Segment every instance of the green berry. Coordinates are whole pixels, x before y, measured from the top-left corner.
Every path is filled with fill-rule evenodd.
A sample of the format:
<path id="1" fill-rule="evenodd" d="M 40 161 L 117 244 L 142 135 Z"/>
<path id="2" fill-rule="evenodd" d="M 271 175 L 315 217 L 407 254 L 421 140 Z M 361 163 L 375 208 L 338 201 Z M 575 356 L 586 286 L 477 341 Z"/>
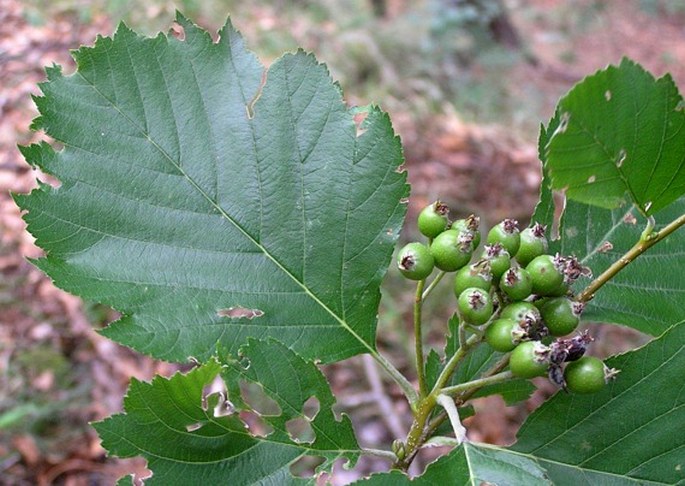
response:
<path id="1" fill-rule="evenodd" d="M 500 289 L 510 298 L 515 301 L 519 301 L 525 299 L 531 294 L 532 288 L 532 282 L 531 277 L 526 270 L 520 267 L 513 267 L 506 271 L 500 280 L 499 285 Z"/>
<path id="2" fill-rule="evenodd" d="M 570 392 L 580 394 L 589 394 L 601 391 L 605 386 L 607 379 L 607 375 L 604 364 L 600 359 L 590 356 L 583 356 L 578 360 L 568 363 L 564 371 L 564 377 L 567 388 Z"/>
<path id="3" fill-rule="evenodd" d="M 541 315 L 551 335 L 556 336 L 564 336 L 574 331 L 580 322 L 580 315 L 584 307 L 583 303 L 575 302 L 565 297 L 556 297 L 549 300 L 542 305 L 540 309 Z"/>
<path id="4" fill-rule="evenodd" d="M 420 232 L 429 238 L 434 238 L 446 229 L 448 222 L 448 216 L 449 210 L 448 206 L 439 201 L 437 201 L 425 207 L 420 213 L 417 219 L 417 225 Z"/>
<path id="5" fill-rule="evenodd" d="M 532 303 L 526 302 L 514 302 L 504 307 L 500 314 L 500 318 L 508 318 L 512 319 L 518 323 L 522 322 L 526 320 L 531 320 L 537 322 L 542 318 L 539 311 Z"/>
<path id="6" fill-rule="evenodd" d="M 527 341 L 521 343 L 512 351 L 509 364 L 511 372 L 515 376 L 523 378 L 531 378 L 546 375 L 549 365 L 549 348 L 538 341 Z"/>
<path id="7" fill-rule="evenodd" d="M 558 291 L 564 280 L 564 276 L 562 272 L 563 268 L 559 263 L 560 259 L 549 255 L 542 255 L 533 259 L 526 267 L 526 269 L 530 275 L 532 280 L 532 292 L 538 295 L 543 296 L 549 295 Z"/>
<path id="8" fill-rule="evenodd" d="M 515 255 L 519 249 L 520 243 L 520 234 L 517 221 L 512 219 L 505 219 L 490 230 L 487 239 L 487 243 L 490 244 L 500 243 L 505 250 L 511 255 Z"/>
<path id="9" fill-rule="evenodd" d="M 478 288 L 467 288 L 458 296 L 458 307 L 460 315 L 465 322 L 476 326 L 484 324 L 489 320 L 493 313 L 493 304 L 488 292 Z"/>
<path id="10" fill-rule="evenodd" d="M 509 253 L 498 243 L 491 245 L 485 245 L 484 249 L 481 255 L 481 258 L 485 259 L 490 263 L 490 267 L 494 282 L 495 281 L 499 281 L 502 275 L 509 269 L 511 264 Z"/>
<path id="11" fill-rule="evenodd" d="M 548 249 L 548 242 L 545 236 L 545 227 L 539 223 L 535 223 L 533 226 L 525 229 L 520 233 L 520 245 L 515 257 L 519 264 L 524 267 L 535 258 L 546 253 Z"/>
<path id="12" fill-rule="evenodd" d="M 486 291 L 489 291 L 492 285 L 492 274 L 490 271 L 487 261 L 482 261 L 464 267 L 457 271 L 455 278 L 454 291 L 457 297 L 466 289 L 470 287 L 480 288 Z"/>
<path id="13" fill-rule="evenodd" d="M 473 236 L 468 233 L 461 233 L 454 230 L 449 230 L 441 233 L 434 239 L 430 247 L 430 251 L 435 261 L 435 265 L 441 270 L 448 272 L 457 270 L 465 266 L 470 261 L 472 254 L 472 242 Z"/>
<path id="14" fill-rule="evenodd" d="M 456 230 L 460 232 L 472 232 L 474 237 L 473 242 L 473 249 L 477 248 L 480 243 L 481 239 L 481 235 L 479 230 L 480 222 L 480 218 L 472 214 L 466 218 L 457 220 L 453 222 L 450 229 Z"/>
<path id="15" fill-rule="evenodd" d="M 433 270 L 434 266 L 434 260 L 428 248 L 424 245 L 417 242 L 406 244 L 399 252 L 397 258 L 397 264 L 400 271 L 406 278 L 413 280 L 422 280 L 429 276 Z"/>
<path id="16" fill-rule="evenodd" d="M 487 328 L 485 334 L 485 340 L 494 350 L 501 352 L 508 352 L 513 350 L 518 344 L 517 333 L 519 326 L 514 320 L 505 318 L 504 319 L 500 318 L 492 322 Z"/>

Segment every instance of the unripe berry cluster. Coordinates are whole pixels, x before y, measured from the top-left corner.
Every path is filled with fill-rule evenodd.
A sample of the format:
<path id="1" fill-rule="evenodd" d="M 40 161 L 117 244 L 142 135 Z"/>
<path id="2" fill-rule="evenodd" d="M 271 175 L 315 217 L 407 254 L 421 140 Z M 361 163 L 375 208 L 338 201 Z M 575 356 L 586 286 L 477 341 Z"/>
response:
<path id="1" fill-rule="evenodd" d="M 592 338 L 586 333 L 567 339 L 561 339 L 577 330 L 584 304 L 575 300 L 570 286 L 581 276 L 589 276 L 591 272 L 574 257 L 548 254 L 549 245 L 543 224 L 537 223 L 521 231 L 514 219 L 506 219 L 489 230 L 483 250 L 477 253 L 481 238 L 479 217 L 473 215 L 449 223 L 449 208 L 438 200 L 422 210 L 418 218 L 418 230 L 429 239 L 427 244 L 416 242 L 407 244 L 398 254 L 398 268 L 405 277 L 414 280 L 424 280 L 437 268 L 443 272 L 457 272 L 452 283 L 458 303 L 457 309 L 461 322 L 483 333 L 485 341 L 498 352 L 510 352 L 510 370 L 514 376 L 525 378 L 547 375 L 551 381 L 568 391 L 583 393 L 598 391 L 616 372 L 605 367 L 599 359 L 583 355 Z"/>

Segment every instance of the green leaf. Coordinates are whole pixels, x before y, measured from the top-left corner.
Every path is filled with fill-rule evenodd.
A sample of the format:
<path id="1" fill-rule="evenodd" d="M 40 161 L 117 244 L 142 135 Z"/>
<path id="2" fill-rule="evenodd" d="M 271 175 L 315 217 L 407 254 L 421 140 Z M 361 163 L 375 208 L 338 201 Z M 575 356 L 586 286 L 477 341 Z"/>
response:
<path id="1" fill-rule="evenodd" d="M 616 323 L 624 325 L 657 337 L 674 324 L 685 318 L 685 310 L 680 303 L 685 296 L 685 277 L 679 266 L 685 246 L 685 230 L 680 229 L 636 259 L 603 286 L 589 303 L 583 315 L 583 320 Z M 646 222 L 635 208 L 620 208 L 609 210 L 567 199 L 559 224 L 559 239 L 550 241 L 550 253 L 558 252 L 567 255 L 575 255 L 597 276 L 625 254 L 640 238 Z M 543 180 L 541 184 L 541 194 L 533 219 L 551 228 L 555 226 L 555 207 L 550 188 L 551 183 L 546 165 L 545 153 L 541 150 L 540 157 L 543 162 Z M 657 231 L 681 215 L 685 213 L 685 197 L 682 197 L 654 216 Z M 540 147 L 545 146 L 545 141 L 560 121 L 555 116 L 546 128 L 541 129 Z M 582 277 L 576 284 L 574 290 L 580 292 L 591 280 Z"/>
<path id="2" fill-rule="evenodd" d="M 611 66 L 581 81 L 560 101 L 557 110 L 560 122 L 547 147 L 547 161 L 554 188 L 565 189 L 567 198 L 608 209 L 614 209 L 629 201 L 636 204 L 643 214 L 652 215 L 685 194 L 685 115 L 682 98 L 669 74 L 657 80 L 639 65 L 625 58 L 619 66 Z"/>
<path id="3" fill-rule="evenodd" d="M 617 378 L 599 393 L 591 395 L 573 395 L 558 393 L 533 413 L 520 429 L 517 443 L 512 447 L 517 451 L 535 456 L 556 484 L 582 485 L 607 484 L 685 484 L 685 395 L 683 391 L 683 371 L 685 367 L 685 320 L 641 348 L 607 360 L 607 365 L 622 370 Z"/>
<path id="4" fill-rule="evenodd" d="M 551 119 L 547 127 L 541 124 L 538 142 L 538 154 L 539 158 L 542 162 L 541 169 L 542 175 L 540 189 L 540 196 L 531 219 L 531 224 L 535 222 L 547 223 L 547 235 L 550 236 L 554 227 L 555 206 L 553 197 L 552 184 L 547 167 L 547 146 L 554 132 L 557 128 L 559 124 L 558 112 L 555 117 Z"/>
<path id="5" fill-rule="evenodd" d="M 399 140 L 394 134 L 388 116 L 377 108 L 368 108 L 360 130 L 325 67 L 303 51 L 282 56 L 266 72 L 228 21 L 217 41 L 179 15 L 185 39 L 170 37 L 142 38 L 121 24 L 113 38 L 99 38 L 93 47 L 83 47 L 74 53 L 77 71 L 65 77 L 58 66 L 48 69 L 48 82 L 41 84 L 43 96 L 35 99 L 41 115 L 33 123 L 65 146 L 57 153 L 47 143 L 23 148 L 27 161 L 61 180 L 58 190 L 44 186 L 27 196 L 16 197 L 31 232 L 48 255 L 36 263 L 65 291 L 117 308 L 124 316 L 102 332 L 108 337 L 140 351 L 166 360 L 207 359 L 219 345 L 233 352 L 250 337 L 278 339 L 306 357 L 331 362 L 364 352 L 375 353 L 375 334 L 380 282 L 385 272 L 405 214 L 408 189 Z"/>
<path id="6" fill-rule="evenodd" d="M 354 462 L 360 453 L 349 418 L 345 416 L 338 422 L 331 411 L 334 400 L 325 378 L 314 364 L 306 361 L 280 343 L 251 340 L 241 351 L 243 361 L 232 363 L 222 371 L 222 366 L 213 360 L 185 375 L 178 373 L 169 379 L 157 377 L 150 384 L 133 380 L 124 403 L 125 413 L 115 415 L 94 425 L 101 437 L 103 446 L 113 454 L 122 457 L 144 456 L 154 476 L 145 484 L 225 484 L 229 478 L 232 485 L 258 483 L 293 484 L 305 481 L 291 476 L 289 466 L 302 457 L 310 455 L 325 458 L 320 468 L 329 470 L 335 459 L 344 458 Z M 279 413 L 264 411 L 260 413 L 248 404 L 241 387 L 243 381 L 258 384 L 265 395 L 275 403 Z M 211 384 L 220 372 L 228 387 L 228 415 L 215 413 L 217 405 L 225 409 L 216 394 L 205 397 L 202 391 Z M 310 442 L 295 442 L 289 434 L 289 422 L 294 420 L 307 421 L 315 435 Z M 319 401 L 320 408 L 314 419 L 306 418 L 303 409 L 304 403 L 313 396 Z M 256 432 L 251 432 L 242 419 L 248 413 L 260 424 L 248 423 Z M 260 427 L 267 436 L 256 435 Z"/>
<path id="7" fill-rule="evenodd" d="M 651 335 L 659 335 L 671 326 L 685 318 L 685 308 L 682 304 L 685 298 L 685 276 L 682 271 L 681 264 L 685 251 L 685 231 L 680 229 L 638 257 L 598 291 L 583 315 L 584 320 L 620 323 Z M 582 257 L 582 263 L 592 269 L 593 274 L 597 276 L 623 255 L 638 240 L 644 228 L 637 221 L 637 211 L 616 210 L 610 211 L 569 203 L 563 217 L 563 237 L 560 251 L 565 254 L 575 254 Z M 677 217 L 685 213 L 685 196 L 656 215 L 657 231 Z M 577 290 L 589 282 L 584 278 Z M 613 249 L 606 249 L 607 241 Z"/>
<path id="8" fill-rule="evenodd" d="M 464 484 L 524 485 L 528 486 L 551 485 L 543 469 L 536 463 L 534 459 L 493 446 L 466 442 L 428 466 L 422 475 L 411 480 L 404 474 L 398 471 L 376 474 L 352 484 L 380 486 L 399 486 L 406 485 L 421 486 L 449 484 L 451 485 Z"/>
<path id="9" fill-rule="evenodd" d="M 587 321 L 618 323 L 654 336 L 661 334 L 671 326 L 685 318 L 685 309 L 682 304 L 685 293 L 685 276 L 681 270 L 680 263 L 685 253 L 685 231 L 681 228 L 642 254 L 599 289 L 584 311 L 583 319 Z M 550 241 L 550 251 L 578 257 L 584 265 L 591 269 L 595 277 L 599 275 L 618 259 L 638 241 L 644 228 L 640 223 L 640 216 L 636 209 L 623 209 L 607 210 L 568 200 L 560 224 L 560 240 Z M 655 216 L 657 231 L 685 212 L 685 196 Z M 591 281 L 587 278 L 580 278 L 573 289 L 579 292 Z M 553 224 L 553 219 L 544 220 L 540 221 L 549 226 Z"/>

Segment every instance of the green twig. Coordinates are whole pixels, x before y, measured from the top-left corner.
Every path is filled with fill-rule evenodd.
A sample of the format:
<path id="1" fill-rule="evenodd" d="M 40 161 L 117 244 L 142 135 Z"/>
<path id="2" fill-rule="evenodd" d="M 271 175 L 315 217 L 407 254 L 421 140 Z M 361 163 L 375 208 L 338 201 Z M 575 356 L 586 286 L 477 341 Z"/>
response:
<path id="1" fill-rule="evenodd" d="M 494 375 L 447 387 L 442 389 L 443 394 L 452 396 L 456 394 L 476 388 L 481 388 L 485 386 L 509 380 L 514 376 L 510 371 L 504 371 Z"/>
<path id="2" fill-rule="evenodd" d="M 422 299 L 425 300 L 426 298 L 433 290 L 446 274 L 446 272 L 444 271 L 440 271 L 429 285 L 425 290 L 422 295 Z"/>
<path id="3" fill-rule="evenodd" d="M 634 260 L 648 249 L 668 236 L 685 224 L 685 213 L 657 232 L 650 231 L 647 235 L 643 231 L 643 235 L 637 243 L 620 258 L 616 261 L 582 291 L 578 298 L 579 302 L 587 302 L 591 300 L 599 288 L 600 288 Z"/>
<path id="4" fill-rule="evenodd" d="M 419 395 L 422 399 L 428 393 L 425 375 L 425 368 L 422 337 L 422 319 L 423 291 L 425 284 L 425 279 L 418 282 L 415 296 L 414 307 L 414 330 L 415 350 L 417 373 L 419 388 Z"/>

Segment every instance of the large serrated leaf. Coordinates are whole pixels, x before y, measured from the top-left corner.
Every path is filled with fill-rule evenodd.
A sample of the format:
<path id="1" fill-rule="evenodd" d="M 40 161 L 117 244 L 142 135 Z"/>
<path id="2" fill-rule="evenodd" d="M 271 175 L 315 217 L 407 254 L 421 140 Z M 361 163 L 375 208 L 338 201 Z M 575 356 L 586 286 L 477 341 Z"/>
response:
<path id="1" fill-rule="evenodd" d="M 654 336 L 660 335 L 671 326 L 685 318 L 685 309 L 682 304 L 685 294 L 685 277 L 680 266 L 685 246 L 685 230 L 679 229 L 632 262 L 600 288 L 588 305 L 583 315 L 584 320 L 617 323 L 622 324 Z M 599 275 L 628 251 L 640 238 L 646 222 L 637 209 L 629 207 L 610 210 L 567 199 L 558 227 L 559 238 L 550 242 L 550 252 L 577 256 L 592 272 L 595 277 Z M 543 179 L 541 185 L 541 195 L 533 218 L 551 228 L 555 226 L 555 210 L 548 167 L 547 155 L 542 148 L 560 122 L 556 115 L 546 128 L 541 128 L 540 141 L 540 157 L 543 163 Z M 682 197 L 654 216 L 658 230 L 685 213 L 685 197 Z M 591 281 L 582 277 L 575 285 L 575 290 L 580 291 Z"/>
<path id="2" fill-rule="evenodd" d="M 236 362 L 224 370 L 213 360 L 185 375 L 177 374 L 169 379 L 158 377 L 148 384 L 133 380 L 124 403 L 126 413 L 115 415 L 94 425 L 107 449 L 113 454 L 122 457 L 144 456 L 154 475 L 146 484 L 250 484 L 299 484 L 305 481 L 290 475 L 290 465 L 305 455 L 314 455 L 326 459 L 320 468 L 329 470 L 333 462 L 340 457 L 355 462 L 360 453 L 349 418 L 343 415 L 341 422 L 336 420 L 331 409 L 335 401 L 324 377 L 314 364 L 306 361 L 278 342 L 252 341 L 240 350 L 248 369 Z M 280 409 L 280 414 L 260 416 L 262 420 L 274 429 L 265 437 L 251 434 L 238 413 L 255 411 L 243 399 L 239 386 L 241 379 L 258 384 Z M 321 409 L 310 423 L 315 435 L 310 442 L 295 442 L 286 430 L 288 421 L 305 418 L 302 405 L 311 397 L 317 397 Z M 220 372 L 226 380 L 233 412 L 228 416 L 214 415 L 218 395 L 203 398 L 203 391 Z"/>
<path id="3" fill-rule="evenodd" d="M 547 471 L 556 485 L 685 484 L 685 395 L 683 391 L 683 371 L 685 367 L 685 321 L 675 326 L 658 338 L 639 349 L 607 360 L 607 365 L 621 370 L 616 380 L 599 393 L 587 396 L 558 393 L 530 416 L 519 431 L 518 440 L 513 449 L 534 456 Z"/>
<path id="4" fill-rule="evenodd" d="M 585 203 L 613 210 L 627 202 L 635 203 L 644 214 L 652 215 L 665 207 L 685 193 L 685 113 L 682 99 L 669 74 L 657 80 L 640 66 L 624 58 L 619 66 L 611 66 L 588 77 L 574 87 L 560 102 L 557 109 L 560 122 L 547 145 L 548 168 L 555 188 L 566 190 L 567 197 Z"/>
<path id="5" fill-rule="evenodd" d="M 552 486 L 544 470 L 536 463 L 535 459 L 521 454 L 514 453 L 498 447 L 467 442 L 456 448 L 447 455 L 442 457 L 427 467 L 425 472 L 421 476 L 411 479 L 399 471 L 375 474 L 366 479 L 354 483 L 355 485 L 392 486 L 399 486 L 410 485 L 415 486 L 468 485 L 482 485 L 486 484 L 503 485 Z"/>
<path id="6" fill-rule="evenodd" d="M 386 114 L 369 107 L 360 130 L 325 67 L 303 52 L 282 56 L 266 72 L 228 22 L 217 41 L 179 15 L 185 40 L 160 35 L 153 39 L 141 38 L 122 24 L 112 38 L 99 38 L 94 47 L 76 50 L 77 71 L 64 77 L 59 68 L 51 68 L 36 103 L 41 114 L 33 123 L 65 146 L 57 153 L 47 143 L 23 148 L 27 161 L 61 180 L 58 190 L 44 186 L 27 196 L 16 196 L 31 232 L 48 255 L 36 263 L 64 290 L 119 309 L 124 316 L 102 333 L 140 351 L 166 360 L 205 359 L 219 346 L 233 352 L 249 337 L 279 339 L 306 357 L 330 362 L 375 349 L 376 314 L 380 296 L 379 287 L 405 214 L 406 175 L 397 170 L 402 162 L 401 148 Z"/>

